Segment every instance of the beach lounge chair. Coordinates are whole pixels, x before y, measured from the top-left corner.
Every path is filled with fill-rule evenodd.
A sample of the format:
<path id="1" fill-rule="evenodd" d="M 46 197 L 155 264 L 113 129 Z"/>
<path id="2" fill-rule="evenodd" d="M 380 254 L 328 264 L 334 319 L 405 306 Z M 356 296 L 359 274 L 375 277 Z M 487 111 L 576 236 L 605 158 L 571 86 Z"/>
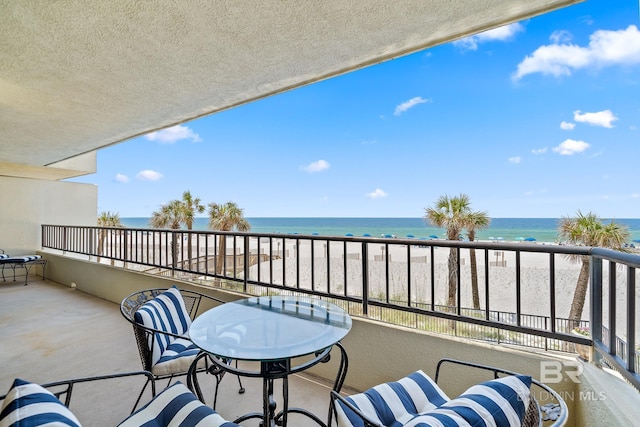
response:
<path id="1" fill-rule="evenodd" d="M 208 306 L 226 303 L 224 301 L 193 291 L 183 290 L 174 286 L 168 289 L 151 289 L 135 292 L 121 301 L 121 314 L 132 324 L 143 369 L 152 373 L 155 381 L 151 381 L 154 395 L 156 381 L 167 379 L 169 385 L 174 378 L 189 374 L 192 363 L 196 362 L 200 349 L 188 339 L 188 327 L 197 314 L 202 302 Z M 215 389 L 212 407 L 215 409 L 219 384 L 226 371 L 210 361 L 208 357 L 198 358 L 198 365 L 194 368 L 195 374 L 204 373 L 212 375 L 215 380 Z M 238 376 L 239 393 L 245 393 L 241 381 Z M 138 402 L 148 384 L 149 380 L 143 388 L 138 399 Z"/>
<path id="2" fill-rule="evenodd" d="M 364 427 L 454 425 L 495 425 L 499 427 L 518 425 L 527 427 L 542 426 L 544 422 L 552 422 L 551 426 L 558 427 L 567 423 L 568 409 L 562 397 L 551 388 L 528 376 L 494 367 L 450 359 L 443 359 L 438 363 L 434 381 L 422 371 L 414 372 L 401 380 L 376 386 L 364 392 L 346 398 L 332 391 L 330 404 L 339 427 Z M 472 386 L 456 398 L 450 399 L 438 385 L 441 367 L 446 364 L 453 364 L 458 377 L 471 373 L 467 368 L 492 374 L 493 379 Z M 551 401 L 541 407 L 534 395 L 543 395 Z M 542 393 L 535 393 L 530 390 L 533 386 L 541 388 Z"/>
<path id="3" fill-rule="evenodd" d="M 25 271 L 25 281 L 24 285 L 28 285 L 28 278 L 31 268 L 36 265 L 42 265 L 42 279 L 45 280 L 45 271 L 47 260 L 38 255 L 8 256 L 2 249 L 0 255 L 0 269 L 2 273 L 3 282 L 6 282 L 5 269 L 7 268 L 11 268 L 13 275 L 13 281 L 16 282 L 16 268 L 23 268 Z"/>
<path id="4" fill-rule="evenodd" d="M 153 381 L 153 375 L 147 371 L 134 372 L 59 381 L 41 385 L 19 379 L 15 379 L 7 394 L 0 397 L 0 425 L 23 425 L 36 426 L 53 425 L 80 426 L 80 422 L 69 407 L 74 387 L 81 383 L 100 381 L 100 386 L 103 390 L 111 379 L 136 376 L 147 377 L 147 381 Z M 122 427 L 185 425 L 203 425 L 215 427 L 233 427 L 237 425 L 227 421 L 212 409 L 200 402 L 192 392 L 181 383 L 177 382 L 157 395 L 141 409 L 132 413 L 118 425 Z M 102 403 L 96 410 L 112 410 L 110 405 Z M 83 420 L 84 425 L 96 425 L 95 421 Z M 113 400 L 120 398 L 113 396 Z M 127 399 L 126 395 L 121 397 Z"/>

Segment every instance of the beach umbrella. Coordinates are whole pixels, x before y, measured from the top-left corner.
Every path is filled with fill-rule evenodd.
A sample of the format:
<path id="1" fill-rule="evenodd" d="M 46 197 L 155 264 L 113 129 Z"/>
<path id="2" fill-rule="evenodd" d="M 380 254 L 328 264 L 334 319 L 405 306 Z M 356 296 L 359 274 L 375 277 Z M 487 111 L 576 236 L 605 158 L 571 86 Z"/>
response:
<path id="1" fill-rule="evenodd" d="M 636 243 L 640 243 L 640 239 L 636 239 L 632 240 L 632 242 Z"/>
<path id="2" fill-rule="evenodd" d="M 432 235 L 434 234 L 428 236 L 430 237 L 428 238 L 433 239 L 438 239 L 438 236 L 436 235 Z"/>
<path id="3" fill-rule="evenodd" d="M 488 238 L 490 239 L 489 240 L 493 241 L 497 239 L 496 238 L 492 236 Z"/>
<path id="4" fill-rule="evenodd" d="M 351 233 L 346 233 L 345 236 L 349 237 L 353 237 L 354 235 Z"/>
<path id="5" fill-rule="evenodd" d="M 407 234 L 407 235 L 406 237 L 411 239 L 416 237 L 412 234 Z"/>
<path id="6" fill-rule="evenodd" d="M 536 241 L 536 239 L 532 237 L 528 237 L 525 239 L 524 240 L 528 242 L 532 242 Z"/>
<path id="7" fill-rule="evenodd" d="M 523 241 L 526 239 L 523 237 L 516 237 L 515 240 L 518 241 Z"/>
<path id="8" fill-rule="evenodd" d="M 371 237 L 371 234 L 367 233 L 365 233 L 364 232 L 363 237 Z"/>
<path id="9" fill-rule="evenodd" d="M 383 237 L 386 238 L 391 238 L 394 236 L 390 234 L 383 234 Z"/>
<path id="10" fill-rule="evenodd" d="M 505 240 L 504 239 L 504 237 L 500 237 L 500 236 L 496 238 L 496 240 L 501 241 Z"/>
<path id="11" fill-rule="evenodd" d="M 316 236 L 320 234 L 317 232 L 312 232 L 312 235 Z"/>

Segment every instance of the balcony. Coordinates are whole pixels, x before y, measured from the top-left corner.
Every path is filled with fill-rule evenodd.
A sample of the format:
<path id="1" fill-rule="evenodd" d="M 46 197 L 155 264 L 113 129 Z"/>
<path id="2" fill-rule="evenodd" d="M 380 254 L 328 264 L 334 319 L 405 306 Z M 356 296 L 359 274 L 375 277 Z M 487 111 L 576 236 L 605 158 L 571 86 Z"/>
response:
<path id="1" fill-rule="evenodd" d="M 344 341 L 351 361 L 346 386 L 358 390 L 400 377 L 417 368 L 433 375 L 437 361 L 443 357 L 455 357 L 510 369 L 546 379 L 565 398 L 571 412 L 571 425 L 600 425 L 604 424 L 624 425 L 630 422 L 622 413 L 632 413 L 640 408 L 637 391 L 620 377 L 635 378 L 635 362 L 627 365 L 629 344 L 617 336 L 611 341 L 611 330 L 627 329 L 602 327 L 606 334 L 585 339 L 565 332 L 560 314 L 565 308 L 556 305 L 555 297 L 544 305 L 549 315 L 529 318 L 529 280 L 522 267 L 535 258 L 542 258 L 549 267 L 537 275 L 538 287 L 563 286 L 561 275 L 556 275 L 556 257 L 576 251 L 582 255 L 586 248 L 534 245 L 432 241 L 422 242 L 399 240 L 192 232 L 192 259 L 204 259 L 187 267 L 186 232 L 161 231 L 156 237 L 150 230 L 117 230 L 88 227 L 43 226 L 43 255 L 48 258 L 47 277 L 62 285 L 34 282 L 27 287 L 10 284 L 8 295 L 19 299 L 9 303 L 3 294 L 3 314 L 11 307 L 28 307 L 36 300 L 45 305 L 51 288 L 54 312 L 46 317 L 33 309 L 33 320 L 19 310 L 2 331 L 12 337 L 22 330 L 21 344 L 37 338 L 60 336 L 72 344 L 68 347 L 56 342 L 5 356 L 4 383 L 28 370 L 38 375 L 36 381 L 138 369 L 139 363 L 130 329 L 113 304 L 134 290 L 180 283 L 229 300 L 251 293 L 303 293 L 331 299 L 349 309 L 354 319 L 353 329 Z M 432 296 L 447 277 L 438 274 L 433 256 L 437 250 L 447 254 L 452 246 L 459 260 L 464 259 L 472 248 L 477 250 L 481 273 L 480 277 L 482 308 L 474 312 L 458 307 L 440 307 Z M 293 404 L 310 408 L 322 418 L 326 417 L 328 389 L 320 385 L 336 371 L 330 363 L 313 369 L 311 379 L 296 378 Z M 607 292 L 617 283 L 616 274 L 602 274 L 602 270 L 615 272 L 624 264 L 627 286 L 635 280 L 636 256 L 592 250 L 592 280 L 603 285 Z M 507 268 L 513 259 L 513 287 L 500 292 L 513 292 L 513 308 L 508 316 L 493 308 L 496 282 L 492 269 Z M 259 396 L 235 397 L 235 384 L 227 378 L 218 409 L 229 417 L 255 409 Z M 604 311 L 591 310 L 591 327 L 599 318 L 604 326 L 632 318 L 635 325 L 635 310 L 611 310 L 607 304 Z M 622 374 L 577 360 L 572 348 L 575 343 L 594 347 L 594 362 L 613 364 Z M 387 290 L 398 274 L 392 257 L 403 251 L 405 298 Z M 465 275 L 458 272 L 458 303 L 469 300 Z M 454 396 L 470 385 L 458 378 L 443 387 Z M 59 320 L 60 332 L 40 332 L 44 318 Z M 507 267 L 490 265 L 495 251 L 506 252 Z M 102 230 L 114 238 L 99 251 L 97 243 Z M 419 263 L 425 261 L 429 274 L 418 287 Z M 305 267 L 302 249 L 308 240 L 307 253 L 320 249 Z M 328 269 L 347 279 L 347 286 L 336 282 Z M 550 364 L 561 368 L 555 376 L 542 368 Z M 95 349 L 89 353 L 74 351 L 82 344 L 95 339 L 83 348 Z M 87 311 L 82 307 L 89 300 L 101 308 Z M 376 260 L 377 256 L 381 246 L 392 256 Z M 426 260 L 416 258 L 419 250 L 427 250 Z M 251 251 L 258 244 L 272 250 Z M 606 342 L 617 342 L 612 353 Z M 541 318 L 549 320 L 535 324 L 529 322 Z M 223 235 L 226 242 L 222 249 L 219 237 Z M 593 292 L 589 299 L 604 297 Z M 354 268 L 363 274 L 350 275 Z M 65 317 L 57 315 L 64 306 Z M 460 270 L 469 264 L 457 263 Z M 606 259 L 604 268 L 598 259 Z M 294 402 L 304 396 L 304 403 Z"/>

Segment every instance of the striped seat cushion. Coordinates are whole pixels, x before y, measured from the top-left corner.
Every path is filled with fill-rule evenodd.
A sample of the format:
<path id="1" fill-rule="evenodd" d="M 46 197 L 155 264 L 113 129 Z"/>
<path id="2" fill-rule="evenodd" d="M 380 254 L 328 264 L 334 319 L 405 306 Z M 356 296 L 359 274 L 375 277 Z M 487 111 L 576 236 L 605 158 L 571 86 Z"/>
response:
<path id="1" fill-rule="evenodd" d="M 398 381 L 378 385 L 364 392 L 345 398 L 373 421 L 385 426 L 397 426 L 409 421 L 419 414 L 439 407 L 449 400 L 447 396 L 432 379 L 421 371 L 417 371 Z M 364 423 L 354 412 L 337 400 L 336 407 L 338 423 L 341 426 L 363 427 Z"/>
<path id="2" fill-rule="evenodd" d="M 473 386 L 460 396 L 443 404 L 438 408 L 416 416 L 402 425 L 408 427 L 443 427 L 467 426 L 498 427 L 521 427 L 530 399 L 530 393 L 531 377 L 525 376 L 510 376 L 504 378 L 493 380 Z"/>
<path id="3" fill-rule="evenodd" d="M 42 258 L 40 255 L 36 255 L 16 256 L 14 257 L 6 256 L 6 254 L 1 254 L 5 256 L 0 256 L 0 263 L 5 263 L 9 264 L 13 263 L 17 264 L 20 263 L 20 264 L 38 260 Z"/>
<path id="4" fill-rule="evenodd" d="M 191 322 L 189 315 L 185 307 L 184 301 L 177 286 L 171 288 L 142 305 L 134 314 L 134 318 L 136 322 L 144 326 L 179 335 L 186 335 Z M 155 365 L 161 358 L 169 346 L 177 338 L 161 333 L 155 333 L 153 337 L 150 337 L 149 346 L 152 352 L 152 365 Z"/>
<path id="5" fill-rule="evenodd" d="M 19 379 L 15 379 L 13 384 L 6 396 L 0 411 L 0 427 L 11 426 L 38 426 L 42 425 L 73 426 L 80 426 L 80 423 L 70 410 L 61 403 L 51 392 L 39 385 Z"/>
<path id="6" fill-rule="evenodd" d="M 197 346 L 187 339 L 178 338 L 169 344 L 156 363 L 152 366 L 152 372 L 156 375 L 165 375 L 177 373 L 182 373 L 187 371 L 200 350 Z M 202 362 L 204 366 L 204 358 Z"/>
<path id="7" fill-rule="evenodd" d="M 239 425 L 227 421 L 215 411 L 201 402 L 182 383 L 177 382 L 160 393 L 153 400 L 118 425 L 122 427 L 136 427 L 143 426 L 147 427 L 164 426 L 196 426 L 219 427 L 231 427 Z"/>

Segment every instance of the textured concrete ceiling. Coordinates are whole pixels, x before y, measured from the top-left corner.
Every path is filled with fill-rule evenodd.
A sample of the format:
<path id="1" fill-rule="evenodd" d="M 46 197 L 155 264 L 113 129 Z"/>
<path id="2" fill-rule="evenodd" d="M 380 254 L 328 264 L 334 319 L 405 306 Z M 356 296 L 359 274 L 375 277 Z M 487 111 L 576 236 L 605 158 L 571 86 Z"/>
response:
<path id="1" fill-rule="evenodd" d="M 0 3 L 0 163 L 42 167 L 140 135 L 316 81 L 549 11 L 582 0 L 301 0 L 261 1 L 257 0 L 201 1 L 68 0 L 64 1 L 8 0 Z"/>

